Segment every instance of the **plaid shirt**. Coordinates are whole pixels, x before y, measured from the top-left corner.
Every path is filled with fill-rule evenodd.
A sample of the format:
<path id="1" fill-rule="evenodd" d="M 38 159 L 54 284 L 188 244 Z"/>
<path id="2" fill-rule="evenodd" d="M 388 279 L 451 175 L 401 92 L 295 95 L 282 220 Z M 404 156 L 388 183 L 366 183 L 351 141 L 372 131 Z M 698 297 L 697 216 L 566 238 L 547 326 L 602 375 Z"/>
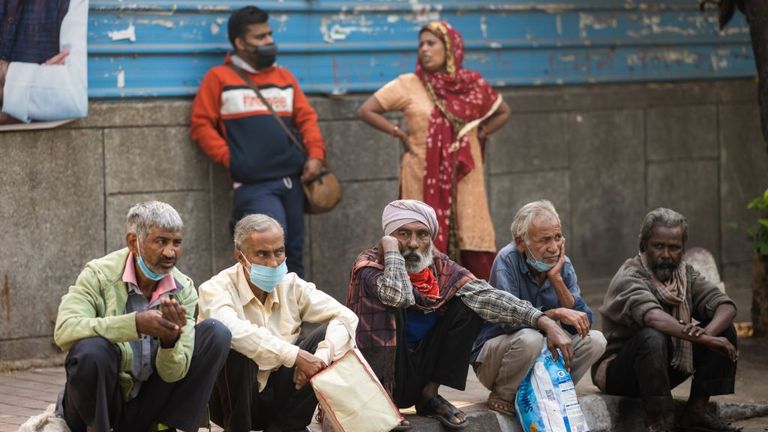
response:
<path id="1" fill-rule="evenodd" d="M 59 40 L 61 23 L 68 10 L 70 0 L 4 0 L 0 8 L 0 59 L 12 62 L 42 63 L 60 52 Z"/>
<path id="2" fill-rule="evenodd" d="M 533 328 L 537 328 L 537 321 L 542 316 L 542 312 L 532 306 L 530 302 L 522 300 L 505 291 L 496 289 L 482 279 L 473 279 L 462 286 L 456 293 L 468 307 L 478 314 L 481 318 L 489 322 L 513 324 L 523 323 Z M 391 251 L 385 253 L 385 264 L 383 273 L 377 281 L 377 293 L 381 302 L 389 306 L 399 308 L 406 308 L 416 304 L 413 290 L 402 255 L 398 252 Z"/>

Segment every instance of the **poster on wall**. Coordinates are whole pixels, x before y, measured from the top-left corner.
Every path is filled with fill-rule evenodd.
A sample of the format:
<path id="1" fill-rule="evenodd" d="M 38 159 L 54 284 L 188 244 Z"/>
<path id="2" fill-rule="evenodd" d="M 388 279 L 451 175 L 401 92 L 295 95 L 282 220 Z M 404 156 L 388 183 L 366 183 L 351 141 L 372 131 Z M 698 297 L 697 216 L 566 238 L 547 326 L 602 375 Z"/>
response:
<path id="1" fill-rule="evenodd" d="M 0 111 L 0 131 L 7 130 L 52 128 L 87 115 L 88 107 L 87 82 L 87 34 L 88 0 L 5 0 L 0 7 Z"/>

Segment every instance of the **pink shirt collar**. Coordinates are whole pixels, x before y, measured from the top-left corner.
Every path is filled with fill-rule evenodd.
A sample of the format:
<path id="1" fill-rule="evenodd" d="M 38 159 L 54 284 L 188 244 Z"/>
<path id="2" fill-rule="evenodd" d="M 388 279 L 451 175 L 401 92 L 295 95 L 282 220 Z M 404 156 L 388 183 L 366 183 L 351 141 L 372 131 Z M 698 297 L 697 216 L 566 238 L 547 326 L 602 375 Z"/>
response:
<path id="1" fill-rule="evenodd" d="M 170 272 L 167 276 L 160 280 L 149 302 L 150 304 L 156 301 L 161 295 L 176 289 L 176 285 Z M 130 251 L 129 253 L 126 262 L 125 268 L 122 277 L 123 282 L 132 284 L 138 287 L 137 277 L 136 276 L 134 262 L 134 256 Z"/>

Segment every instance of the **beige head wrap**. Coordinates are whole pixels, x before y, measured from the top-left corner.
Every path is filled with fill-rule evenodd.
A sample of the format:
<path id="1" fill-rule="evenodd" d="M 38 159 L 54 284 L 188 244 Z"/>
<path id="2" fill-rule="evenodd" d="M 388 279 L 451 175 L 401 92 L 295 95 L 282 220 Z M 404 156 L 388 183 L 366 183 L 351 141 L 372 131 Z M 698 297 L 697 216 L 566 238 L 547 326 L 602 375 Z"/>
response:
<path id="1" fill-rule="evenodd" d="M 382 227 L 385 234 L 388 235 L 404 225 L 413 222 L 419 222 L 425 225 L 429 230 L 433 239 L 437 236 L 438 230 L 437 218 L 434 209 L 430 206 L 418 200 L 397 200 L 388 204 L 383 211 L 382 220 Z"/>

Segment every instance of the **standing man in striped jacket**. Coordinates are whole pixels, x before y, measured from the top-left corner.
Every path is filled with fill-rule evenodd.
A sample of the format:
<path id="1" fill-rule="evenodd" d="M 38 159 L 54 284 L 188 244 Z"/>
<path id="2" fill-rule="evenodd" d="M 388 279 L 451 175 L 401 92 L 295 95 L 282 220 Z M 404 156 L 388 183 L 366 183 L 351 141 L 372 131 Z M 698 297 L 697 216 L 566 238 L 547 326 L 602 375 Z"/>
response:
<path id="1" fill-rule="evenodd" d="M 304 196 L 301 184 L 320 175 L 325 155 L 325 145 L 318 126 L 316 114 L 290 71 L 275 64 L 277 50 L 267 12 L 252 5 L 233 11 L 228 24 L 228 37 L 235 51 L 226 57 L 224 64 L 213 68 L 205 75 L 193 104 L 191 118 L 191 137 L 212 160 L 227 167 L 234 182 L 234 200 L 232 225 L 248 214 L 266 214 L 277 220 L 285 231 L 288 270 L 303 277 L 304 207 Z M 299 146 L 294 143 L 291 134 L 299 141 Z M 262 95 L 253 89 L 254 84 Z"/>

